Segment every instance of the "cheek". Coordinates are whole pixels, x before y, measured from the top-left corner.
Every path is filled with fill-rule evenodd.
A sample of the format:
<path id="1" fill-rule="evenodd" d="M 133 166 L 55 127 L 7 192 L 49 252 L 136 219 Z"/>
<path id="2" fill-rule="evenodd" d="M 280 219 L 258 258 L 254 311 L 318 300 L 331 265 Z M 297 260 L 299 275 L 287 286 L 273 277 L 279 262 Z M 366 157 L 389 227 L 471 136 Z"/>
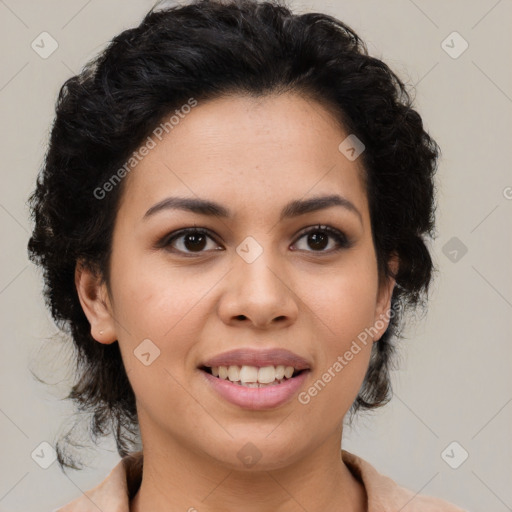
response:
<path id="1" fill-rule="evenodd" d="M 310 307 L 323 328 L 328 339 L 332 340 L 338 348 L 347 343 L 373 324 L 375 316 L 377 285 L 377 273 L 371 255 L 363 254 L 356 255 L 339 268 L 319 278 L 304 283 L 302 287 L 304 292 L 305 304 Z"/>
<path id="2" fill-rule="evenodd" d="M 183 319 L 191 312 L 198 301 L 214 284 L 214 280 L 205 275 L 205 279 L 193 278 L 193 287 L 188 276 L 190 269 L 173 268 L 161 258 L 138 258 L 133 255 L 123 259 L 117 267 L 114 275 L 116 286 L 116 297 L 115 312 L 120 322 L 124 321 L 131 338 L 135 341 L 140 338 L 153 337 L 160 340 L 166 335 L 178 329 Z"/>
<path id="3" fill-rule="evenodd" d="M 314 329 L 322 343 L 322 350 L 318 352 L 318 377 L 320 381 L 308 393 L 314 407 L 318 407 L 328 415 L 333 399 L 337 404 L 336 411 L 331 411 L 341 419 L 355 398 L 366 373 L 373 343 L 370 333 L 375 320 L 375 313 L 377 286 L 377 274 L 375 262 L 371 252 L 357 254 L 331 275 L 317 280 L 317 286 L 304 286 L 304 290 L 309 289 L 308 298 L 304 301 L 313 311 Z"/>
<path id="4" fill-rule="evenodd" d="M 183 384 L 186 380 L 189 369 L 187 365 L 191 350 L 200 337 L 203 323 L 198 317 L 205 310 L 200 299 L 208 293 L 218 279 L 214 276 L 199 278 L 186 278 L 187 271 L 178 268 L 171 271 L 168 264 L 151 262 L 147 259 L 143 262 L 132 258 L 126 260 L 116 268 L 117 289 L 115 313 L 119 324 L 123 326 L 118 332 L 118 339 L 124 365 L 141 410 L 159 411 L 161 421 L 169 423 L 173 420 L 173 414 L 185 414 L 188 400 L 183 400 Z M 168 404 L 162 410 L 162 403 Z"/>
<path id="5" fill-rule="evenodd" d="M 327 431 L 334 425 L 339 425 L 355 399 L 362 384 L 368 368 L 373 342 L 367 331 L 373 324 L 375 308 L 374 292 L 375 286 L 371 278 L 364 278 L 358 273 L 334 276 L 319 294 L 313 296 L 315 317 L 314 322 L 319 341 L 323 348 L 317 352 L 317 362 L 315 378 L 311 380 L 310 384 L 298 397 L 300 404 L 305 405 L 302 411 L 304 423 L 308 421 L 308 417 L 313 418 L 321 417 L 327 419 L 321 429 Z"/>
<path id="6" fill-rule="evenodd" d="M 125 367 L 137 395 L 147 400 L 152 389 L 158 395 L 164 390 L 158 388 L 164 384 L 173 397 L 177 397 L 180 387 L 172 377 L 176 378 L 178 382 L 184 382 L 192 364 L 193 351 L 201 337 L 208 317 L 212 315 L 211 293 L 219 281 L 219 273 L 206 270 L 202 271 L 197 267 L 172 265 L 163 257 L 138 259 L 132 255 L 116 267 L 116 320 L 124 327 L 118 330 L 118 339 Z M 151 361 L 154 353 L 158 355 L 147 368 L 136 355 L 149 352 Z"/>

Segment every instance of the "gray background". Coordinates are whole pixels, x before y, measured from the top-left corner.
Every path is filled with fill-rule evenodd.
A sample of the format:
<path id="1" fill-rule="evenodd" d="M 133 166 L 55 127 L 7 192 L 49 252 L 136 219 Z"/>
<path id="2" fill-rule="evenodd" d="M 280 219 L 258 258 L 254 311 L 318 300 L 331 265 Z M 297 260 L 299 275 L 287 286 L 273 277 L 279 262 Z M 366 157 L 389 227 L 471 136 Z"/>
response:
<path id="1" fill-rule="evenodd" d="M 438 174 L 438 239 L 431 245 L 439 270 L 428 315 L 411 324 L 400 350 L 400 370 L 394 371 L 395 397 L 386 408 L 361 418 L 344 432 L 344 447 L 370 461 L 378 470 L 415 491 L 440 496 L 473 511 L 512 511 L 512 441 L 511 330 L 512 295 L 511 248 L 512 178 L 511 168 L 512 76 L 510 63 L 512 6 L 511 0 L 453 1 L 397 0 L 315 1 L 293 3 L 299 11 L 316 10 L 333 14 L 352 26 L 368 44 L 371 53 L 385 60 L 408 84 L 416 85 L 416 104 L 428 129 L 444 150 Z M 118 460 L 112 442 L 104 442 L 99 450 L 88 452 L 89 469 L 64 475 L 56 462 L 43 470 L 30 455 L 45 441 L 52 444 L 64 424 L 69 425 L 73 409 L 63 400 L 71 371 L 65 364 L 71 354 L 62 353 L 51 339 L 57 331 L 43 305 L 40 274 L 27 259 L 26 246 L 30 229 L 26 204 L 44 155 L 58 88 L 117 33 L 138 23 L 152 4 L 149 0 L 65 0 L 58 1 L 0 0 L 0 33 L 2 52 L 0 71 L 0 107 L 2 123 L 2 185 L 0 195 L 0 224 L 1 228 L 0 303 L 1 318 L 0 373 L 0 511 L 40 512 L 53 510 L 100 482 Z M 30 45 L 45 30 L 59 43 L 56 51 L 44 60 Z M 459 444 L 444 457 L 455 466 L 466 450 L 470 456 L 455 470 L 441 456 L 447 446 L 455 440 Z M 33 379 L 29 369 L 42 373 L 56 386 L 46 387 Z M 470 46 L 457 59 L 464 40 L 449 35 L 456 30 Z"/>

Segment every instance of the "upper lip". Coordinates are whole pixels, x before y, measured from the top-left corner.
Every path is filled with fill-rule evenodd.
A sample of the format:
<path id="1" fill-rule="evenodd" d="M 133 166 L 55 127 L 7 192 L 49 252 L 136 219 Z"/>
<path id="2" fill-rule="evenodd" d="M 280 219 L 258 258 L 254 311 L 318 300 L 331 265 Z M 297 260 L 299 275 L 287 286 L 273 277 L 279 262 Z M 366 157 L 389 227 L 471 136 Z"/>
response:
<path id="1" fill-rule="evenodd" d="M 255 366 L 259 367 L 284 365 L 282 366 L 291 366 L 298 370 L 310 369 L 310 365 L 306 359 L 288 350 L 280 348 L 270 349 L 261 349 L 241 348 L 225 352 L 212 357 L 204 362 L 201 366 L 213 367 L 237 365 L 238 366 Z"/>

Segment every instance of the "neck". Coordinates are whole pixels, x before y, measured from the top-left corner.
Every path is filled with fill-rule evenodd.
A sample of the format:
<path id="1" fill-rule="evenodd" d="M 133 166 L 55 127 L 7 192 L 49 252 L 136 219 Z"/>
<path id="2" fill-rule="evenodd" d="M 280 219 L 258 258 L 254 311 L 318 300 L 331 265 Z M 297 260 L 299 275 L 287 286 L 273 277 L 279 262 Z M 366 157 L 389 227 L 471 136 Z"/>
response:
<path id="1" fill-rule="evenodd" d="M 130 505 L 130 512 L 141 512 L 148 509 L 154 512 L 186 511 L 191 512 L 233 512 L 241 510 L 245 512 L 294 512 L 298 510 L 317 512 L 328 510 L 343 510 L 349 512 L 363 512 L 366 508 L 367 497 L 363 486 L 352 474 L 341 458 L 341 431 L 313 451 L 303 455 L 291 464 L 274 468 L 259 463 L 246 470 L 234 469 L 212 458 L 207 454 L 195 452 L 183 443 L 163 443 L 159 440 L 152 445 L 144 444 L 144 470 L 140 488 Z"/>

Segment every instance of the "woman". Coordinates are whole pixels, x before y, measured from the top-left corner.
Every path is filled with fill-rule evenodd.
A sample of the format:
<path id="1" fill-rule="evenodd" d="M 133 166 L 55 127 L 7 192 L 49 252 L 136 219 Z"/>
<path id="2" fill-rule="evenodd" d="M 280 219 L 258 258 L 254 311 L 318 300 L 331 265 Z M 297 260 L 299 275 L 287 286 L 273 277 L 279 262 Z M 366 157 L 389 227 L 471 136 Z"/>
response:
<path id="1" fill-rule="evenodd" d="M 45 164 L 31 201 L 35 225 L 29 247 L 32 260 L 44 268 L 48 301 L 56 321 L 70 333 L 77 350 L 77 381 L 68 397 L 93 414 L 93 435 L 102 435 L 112 428 L 122 460 L 101 484 L 59 511 L 243 511 L 348 510 L 353 511 L 462 510 L 440 499 L 417 495 L 383 476 L 357 456 L 340 449 L 344 419 L 357 411 L 379 407 L 390 399 L 389 366 L 405 308 L 413 309 L 424 303 L 434 266 L 423 238 L 434 233 L 434 177 L 439 147 L 426 132 L 402 83 L 384 63 L 368 55 L 364 43 L 344 23 L 323 14 L 294 15 L 285 6 L 270 2 L 203 0 L 181 7 L 150 11 L 138 27 L 120 33 L 103 53 L 62 86 Z M 56 448 L 61 466 L 78 467 L 61 442 Z"/>

